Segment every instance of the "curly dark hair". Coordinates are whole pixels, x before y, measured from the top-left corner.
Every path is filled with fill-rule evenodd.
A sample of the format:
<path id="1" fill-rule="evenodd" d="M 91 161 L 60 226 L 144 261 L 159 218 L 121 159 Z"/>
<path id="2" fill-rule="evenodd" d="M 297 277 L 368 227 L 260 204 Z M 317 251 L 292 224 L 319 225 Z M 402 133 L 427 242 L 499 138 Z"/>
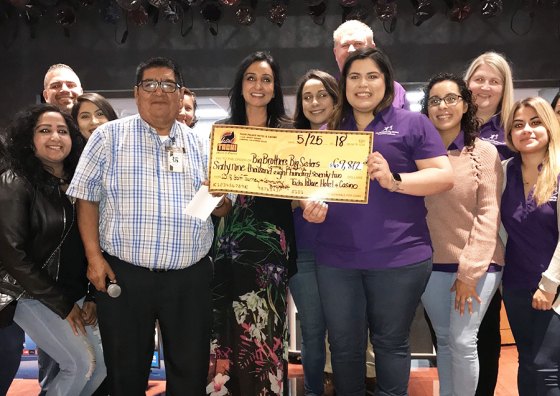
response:
<path id="1" fill-rule="evenodd" d="M 424 89 L 424 97 L 421 102 L 421 112 L 427 116 L 428 116 L 428 101 L 430 91 L 435 84 L 445 81 L 450 81 L 455 83 L 459 89 L 463 102 L 467 104 L 467 110 L 463 115 L 461 119 L 461 127 L 464 133 L 465 146 L 472 148 L 474 146 L 475 138 L 479 135 L 480 121 L 476 116 L 477 107 L 473 100 L 472 93 L 468 88 L 465 81 L 460 77 L 451 73 L 439 73 L 431 78 Z"/>
<path id="2" fill-rule="evenodd" d="M 5 146 L 8 167 L 34 185 L 47 185 L 52 183 L 52 176 L 49 171 L 35 155 L 35 149 L 33 141 L 35 127 L 41 115 L 47 112 L 53 112 L 61 114 L 67 124 L 72 142 L 72 147 L 69 154 L 63 162 L 65 178 L 69 180 L 72 178 L 80 156 L 84 146 L 85 141 L 78 128 L 71 116 L 63 112 L 58 108 L 49 104 L 36 104 L 28 107 L 16 114 L 6 131 Z"/>
<path id="3" fill-rule="evenodd" d="M 375 63 L 384 76 L 385 88 L 384 96 L 373 112 L 373 115 L 384 109 L 392 105 L 394 98 L 394 75 L 392 66 L 390 61 L 386 54 L 377 48 L 362 48 L 352 53 L 347 59 L 343 67 L 339 83 L 339 93 L 338 100 L 333 115 L 329 124 L 329 129 L 334 130 L 338 129 L 344 118 L 353 109 L 348 100 L 346 94 L 346 81 L 350 68 L 354 61 L 358 60 L 369 59 Z"/>
<path id="4" fill-rule="evenodd" d="M 296 93 L 296 106 L 294 114 L 294 126 L 298 129 L 311 129 L 310 121 L 305 116 L 303 112 L 302 92 L 304 86 L 308 81 L 313 79 L 321 82 L 332 99 L 334 103 L 337 103 L 338 97 L 338 85 L 336 80 L 332 75 L 320 70 L 314 69 L 310 70 L 302 76 L 298 83 L 298 87 Z"/>
<path id="5" fill-rule="evenodd" d="M 245 58 L 241 63 L 237 70 L 235 77 L 234 84 L 229 92 L 230 102 L 230 120 L 233 124 L 240 125 L 247 124 L 245 101 L 243 97 L 242 86 L 245 72 L 253 63 L 264 61 L 269 65 L 272 70 L 274 79 L 274 96 L 267 106 L 268 127 L 280 127 L 292 124 L 291 120 L 287 117 L 284 105 L 279 66 L 269 52 L 263 51 L 256 51 Z"/>

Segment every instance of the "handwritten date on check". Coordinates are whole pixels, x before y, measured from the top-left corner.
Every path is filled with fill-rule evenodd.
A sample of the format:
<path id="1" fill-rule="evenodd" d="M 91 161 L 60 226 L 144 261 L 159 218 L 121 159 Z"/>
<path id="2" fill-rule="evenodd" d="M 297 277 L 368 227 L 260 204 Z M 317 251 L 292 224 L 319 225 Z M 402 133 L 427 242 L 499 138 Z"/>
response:
<path id="1" fill-rule="evenodd" d="M 368 202 L 369 180 L 367 172 L 366 160 L 372 150 L 373 136 L 372 132 L 340 131 L 318 131 L 287 129 L 277 129 L 230 125 L 214 125 L 211 136 L 211 146 L 209 166 L 209 192 L 231 193 L 288 199 L 306 199 L 364 204 Z"/>

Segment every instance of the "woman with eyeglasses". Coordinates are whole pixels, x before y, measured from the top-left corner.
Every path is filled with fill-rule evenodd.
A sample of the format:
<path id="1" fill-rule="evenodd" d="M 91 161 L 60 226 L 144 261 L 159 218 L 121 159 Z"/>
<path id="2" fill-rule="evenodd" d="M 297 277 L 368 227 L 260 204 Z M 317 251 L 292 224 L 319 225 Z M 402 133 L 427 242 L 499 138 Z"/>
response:
<path id="1" fill-rule="evenodd" d="M 367 171 L 370 179 L 368 203 L 363 205 L 330 202 L 327 209 L 316 203 L 306 205 L 304 216 L 308 221 L 320 223 L 316 242 L 317 276 L 323 309 L 327 324 L 336 393 L 342 395 L 365 395 L 365 354 L 368 329 L 375 352 L 378 394 L 387 395 L 407 395 L 410 367 L 409 331 L 418 305 L 431 271 L 432 248 L 425 217 L 424 196 L 442 192 L 453 187 L 453 174 L 445 149 L 433 125 L 422 115 L 393 107 L 393 71 L 387 56 L 375 47 L 353 52 L 345 62 L 339 83 L 339 98 L 328 129 L 350 131 L 368 131 L 374 133 L 373 152 L 367 158 Z"/>
<path id="2" fill-rule="evenodd" d="M 479 138 L 495 145 L 502 160 L 509 158 L 513 155 L 505 141 L 504 124 L 510 113 L 514 97 L 512 73 L 509 63 L 504 56 L 495 52 L 486 52 L 474 59 L 467 69 L 464 78 L 473 95 L 473 100 L 477 107 L 477 117 L 481 124 Z M 502 302 L 500 289 L 498 289 L 491 302 L 481 324 L 478 335 L 478 353 L 480 365 L 479 381 L 476 396 L 494 395 L 497 379 L 501 346 L 500 317 Z"/>
<path id="3" fill-rule="evenodd" d="M 102 96 L 96 93 L 84 93 L 78 97 L 72 109 L 71 115 L 78 125 L 80 131 L 86 140 L 90 137 L 97 127 L 107 122 L 118 118 L 116 113 L 109 101 Z"/>
<path id="4" fill-rule="evenodd" d="M 221 395 L 287 395 L 289 390 L 287 384 L 288 355 L 287 300 L 288 278 L 296 272 L 296 253 L 291 204 L 289 200 L 260 197 L 240 194 L 228 216 L 218 225 L 215 238 L 214 319 L 212 354 L 216 357 L 215 374 L 207 389 L 208 394 L 217 388 L 221 389 Z M 257 51 L 245 58 L 237 70 L 233 87 L 230 91 L 230 117 L 217 123 L 272 128 L 291 127 L 292 123 L 286 116 L 285 112 L 278 64 L 268 52 Z"/>
<path id="5" fill-rule="evenodd" d="M 558 185 L 560 173 L 560 124 L 549 104 L 543 98 L 532 97 L 516 102 L 506 122 L 506 142 L 515 153 L 514 157 L 504 164 L 505 186 L 501 201 L 501 217 L 507 236 L 503 282 L 503 299 L 519 355 L 518 382 L 519 396 L 547 396 L 560 395 L 560 302 L 558 295 L 560 280 L 560 252 L 558 198 Z"/>
<path id="6" fill-rule="evenodd" d="M 479 373 L 479 364 L 476 345 L 478 329 L 490 302 L 500 283 L 504 261 L 502 244 L 498 237 L 499 223 L 499 200 L 502 181 L 502 171 L 498 152 L 492 144 L 478 138 L 478 122 L 471 92 L 460 77 L 444 73 L 433 77 L 425 88 L 422 111 L 436 127 L 447 151 L 456 179 L 461 181 L 450 190 L 439 194 L 426 197 L 427 219 L 433 246 L 433 269 L 422 300 L 437 337 L 437 364 L 441 396 L 461 395 L 472 396 L 476 391 Z"/>
<path id="7" fill-rule="evenodd" d="M 297 307 L 300 326 L 302 334 L 301 341 L 301 356 L 303 364 L 305 395 L 322 395 L 324 391 L 324 373 L 326 358 L 325 344 L 326 328 L 316 277 L 316 266 L 314 250 L 314 242 L 317 229 L 317 225 L 310 223 L 303 219 L 302 210 L 299 206 L 294 209 L 294 222 L 297 241 L 298 255 L 297 263 L 298 271 L 290 280 L 289 285 L 291 294 Z M 294 114 L 294 126 L 298 129 L 308 129 L 317 130 L 327 123 L 333 113 L 338 96 L 338 88 L 336 79 L 328 73 L 318 70 L 310 70 L 300 79 L 296 93 L 296 106 Z"/>

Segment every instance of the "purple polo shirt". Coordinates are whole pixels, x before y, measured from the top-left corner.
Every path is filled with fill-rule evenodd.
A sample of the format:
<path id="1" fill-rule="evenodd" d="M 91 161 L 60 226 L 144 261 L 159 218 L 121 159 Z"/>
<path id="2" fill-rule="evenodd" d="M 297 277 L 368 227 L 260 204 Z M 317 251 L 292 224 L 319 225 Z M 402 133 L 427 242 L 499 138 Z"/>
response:
<path id="1" fill-rule="evenodd" d="M 377 181 L 371 181 L 369 189 L 369 204 L 330 203 L 326 219 L 318 228 L 316 247 L 317 264 L 343 268 L 366 269 L 378 269 L 399 267 L 419 262 L 428 259 L 432 256 L 432 247 L 426 220 L 426 210 L 423 197 L 390 192 L 380 187 Z M 380 152 L 388 162 L 392 172 L 401 172 L 405 173 L 417 171 L 415 160 L 424 159 L 448 155 L 437 131 L 426 116 L 390 106 L 377 114 L 365 131 L 374 131 L 374 151 Z M 345 117 L 340 127 L 341 130 L 358 130 L 352 113 Z"/>
<path id="2" fill-rule="evenodd" d="M 537 207 L 532 197 L 533 192 L 530 192 L 527 200 L 525 200 L 522 177 L 520 156 L 516 154 L 512 160 L 508 163 L 506 187 L 502 195 L 501 206 L 501 218 L 508 235 L 505 253 L 505 264 L 503 278 L 504 288 L 532 290 L 537 288 L 543 272 L 548 268 L 559 238 L 557 222 L 557 192 L 553 195 L 548 203 Z"/>
<path id="3" fill-rule="evenodd" d="M 397 108 L 401 108 L 406 110 L 410 110 L 410 104 L 407 99 L 406 96 L 406 92 L 405 90 L 400 83 L 394 81 L 394 99 L 392 103 L 393 106 Z"/>
<path id="4" fill-rule="evenodd" d="M 480 127 L 480 131 L 479 138 L 492 144 L 497 148 L 501 160 L 507 159 L 513 156 L 514 153 L 508 148 L 505 142 L 505 135 L 503 127 L 501 125 L 501 117 L 499 113 L 490 118 L 487 122 Z"/>

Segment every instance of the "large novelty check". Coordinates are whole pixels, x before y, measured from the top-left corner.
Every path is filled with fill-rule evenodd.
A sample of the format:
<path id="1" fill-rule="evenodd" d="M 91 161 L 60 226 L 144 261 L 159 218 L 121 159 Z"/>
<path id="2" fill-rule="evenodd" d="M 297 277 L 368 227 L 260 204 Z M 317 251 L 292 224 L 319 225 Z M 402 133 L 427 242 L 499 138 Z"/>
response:
<path id="1" fill-rule="evenodd" d="M 209 192 L 227 192 L 288 199 L 305 199 L 359 203 L 368 203 L 369 179 L 365 162 L 372 149 L 373 134 L 369 132 L 319 131 L 261 128 L 231 125 L 214 125 L 211 137 L 211 150 L 209 170 Z"/>

